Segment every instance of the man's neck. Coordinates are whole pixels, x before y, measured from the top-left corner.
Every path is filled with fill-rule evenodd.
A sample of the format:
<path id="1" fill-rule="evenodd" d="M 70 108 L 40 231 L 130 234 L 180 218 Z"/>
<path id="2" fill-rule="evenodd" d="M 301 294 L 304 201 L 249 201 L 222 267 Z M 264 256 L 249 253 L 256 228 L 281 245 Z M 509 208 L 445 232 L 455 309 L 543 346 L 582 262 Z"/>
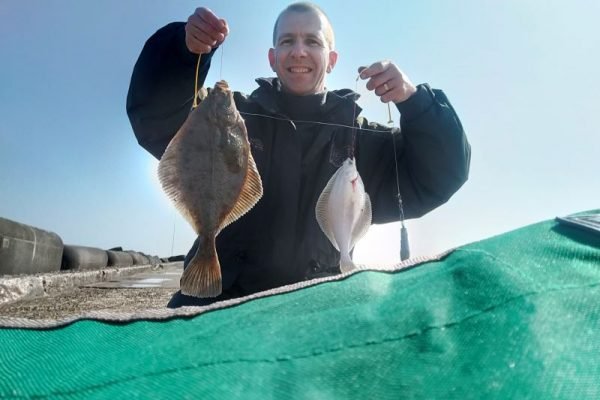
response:
<path id="1" fill-rule="evenodd" d="M 281 91 L 278 94 L 278 102 L 283 112 L 293 119 L 306 120 L 319 120 L 321 116 L 321 110 L 326 98 L 326 91 L 308 95 L 295 95 Z"/>

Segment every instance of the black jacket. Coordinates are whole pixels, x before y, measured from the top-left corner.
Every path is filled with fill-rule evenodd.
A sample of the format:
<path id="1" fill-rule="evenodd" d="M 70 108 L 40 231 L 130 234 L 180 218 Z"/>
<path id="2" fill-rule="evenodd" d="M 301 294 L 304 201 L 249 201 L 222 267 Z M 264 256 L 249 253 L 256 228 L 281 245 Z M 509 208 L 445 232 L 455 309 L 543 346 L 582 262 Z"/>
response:
<path id="1" fill-rule="evenodd" d="M 243 295 L 338 271 L 339 255 L 319 228 L 315 216 L 315 204 L 326 183 L 348 155 L 352 146 L 353 129 L 345 127 L 292 121 L 278 104 L 279 81 L 274 78 L 257 80 L 259 87 L 249 96 L 234 92 L 235 102 L 245 121 L 253 155 L 263 182 L 264 196 L 249 213 L 222 231 L 217 239 L 217 249 L 222 268 L 224 291 Z M 419 217 L 446 202 L 467 179 L 470 155 L 470 148 L 458 117 L 443 92 L 420 84 L 418 90 L 410 99 L 397 105 L 401 115 L 401 131 L 372 123 L 360 117 L 355 124 L 352 117 L 361 111 L 355 104 L 358 95 L 349 89 L 328 91 L 317 122 L 350 126 L 358 124 L 367 130 L 356 129 L 355 155 L 358 169 L 372 202 L 374 224 L 399 220 L 395 166 L 392 140 L 396 141 L 400 189 L 406 218 Z M 172 23 L 157 31 L 147 42 L 134 68 L 127 100 L 127 111 L 138 142 L 156 158 L 160 158 L 169 142 L 188 115 L 192 104 L 195 70 L 197 58 L 186 49 L 184 41 L 184 23 Z M 204 83 L 213 53 L 201 57 L 200 83 Z"/>

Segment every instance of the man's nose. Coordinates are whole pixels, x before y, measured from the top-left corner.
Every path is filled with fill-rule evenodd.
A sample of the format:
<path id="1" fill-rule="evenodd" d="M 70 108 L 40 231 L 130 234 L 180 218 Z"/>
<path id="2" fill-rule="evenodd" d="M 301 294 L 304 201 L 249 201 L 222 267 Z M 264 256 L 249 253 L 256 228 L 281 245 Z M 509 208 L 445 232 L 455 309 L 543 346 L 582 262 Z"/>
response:
<path id="1" fill-rule="evenodd" d="M 293 45 L 291 55 L 295 57 L 301 57 L 306 56 L 307 53 L 307 49 L 304 43 L 298 42 Z"/>

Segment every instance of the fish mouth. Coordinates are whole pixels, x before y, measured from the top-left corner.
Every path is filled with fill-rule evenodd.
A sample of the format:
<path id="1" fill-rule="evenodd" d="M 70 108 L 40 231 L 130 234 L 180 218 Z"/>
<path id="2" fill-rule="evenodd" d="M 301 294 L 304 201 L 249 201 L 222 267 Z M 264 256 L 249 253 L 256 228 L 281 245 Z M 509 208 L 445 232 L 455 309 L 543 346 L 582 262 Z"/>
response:
<path id="1" fill-rule="evenodd" d="M 213 90 L 215 98 L 223 99 L 221 101 L 225 104 L 233 104 L 234 100 L 233 99 L 233 94 L 228 84 L 225 80 L 221 80 L 216 82 Z"/>
<path id="2" fill-rule="evenodd" d="M 239 115 L 235 103 L 233 93 L 228 84 L 224 79 L 215 83 L 214 87 L 210 92 L 207 98 L 208 115 L 211 120 L 218 124 L 230 125 L 238 122 L 238 117 Z"/>
<path id="3" fill-rule="evenodd" d="M 225 80 L 221 80 L 217 82 L 216 81 L 215 88 L 216 90 L 217 88 L 225 91 L 229 90 L 229 88 L 228 84 Z"/>

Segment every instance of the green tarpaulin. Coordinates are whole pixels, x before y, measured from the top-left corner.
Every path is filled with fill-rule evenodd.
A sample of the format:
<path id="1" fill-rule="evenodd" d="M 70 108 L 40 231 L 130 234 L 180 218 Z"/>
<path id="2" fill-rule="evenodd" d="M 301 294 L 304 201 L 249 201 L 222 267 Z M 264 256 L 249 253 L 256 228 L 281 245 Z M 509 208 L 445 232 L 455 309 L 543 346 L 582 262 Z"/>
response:
<path id="1" fill-rule="evenodd" d="M 397 273 L 362 271 L 343 280 L 324 283 L 285 294 L 262 298 L 198 316 L 160 321 L 140 321 L 118 324 L 87 320 L 50 330 L 0 329 L 0 398 L 80 398 L 301 399 L 480 399 L 600 399 L 600 240 L 585 232 L 548 221 L 459 248 L 442 260 Z"/>

